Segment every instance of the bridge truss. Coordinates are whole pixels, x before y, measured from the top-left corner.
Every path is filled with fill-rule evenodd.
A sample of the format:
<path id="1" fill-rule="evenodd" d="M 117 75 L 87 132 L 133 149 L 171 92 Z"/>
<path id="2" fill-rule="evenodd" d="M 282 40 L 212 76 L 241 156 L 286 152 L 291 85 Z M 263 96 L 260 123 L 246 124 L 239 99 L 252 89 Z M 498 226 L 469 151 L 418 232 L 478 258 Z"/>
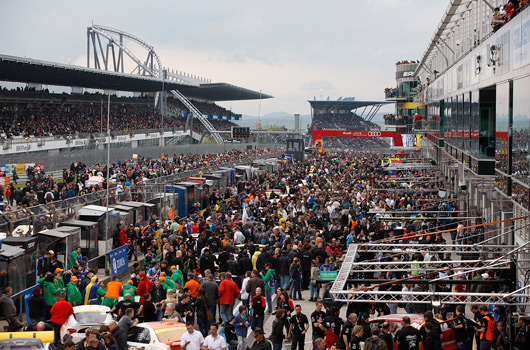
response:
<path id="1" fill-rule="evenodd" d="M 124 73 L 127 65 L 128 68 L 133 67 L 129 74 L 136 74 L 144 76 L 149 76 L 167 81 L 175 81 L 185 85 L 198 86 L 202 83 L 206 83 L 210 82 L 209 80 L 181 72 L 165 69 L 162 64 L 160 57 L 155 51 L 153 47 L 143 40 L 133 35 L 117 29 L 99 25 L 93 25 L 87 28 L 87 67 L 91 68 L 91 62 L 93 62 L 93 68 L 98 69 Z M 170 90 L 171 93 L 187 107 L 190 112 L 188 118 L 196 117 L 205 127 L 219 145 L 225 142 L 224 140 L 207 118 L 178 90 Z M 143 58 L 139 58 L 133 51 L 132 47 L 136 48 L 135 52 L 139 52 L 138 56 L 141 54 Z M 154 100 L 158 102 L 159 92 Z"/>
<path id="2" fill-rule="evenodd" d="M 350 244 L 330 293 L 334 300 L 343 302 L 406 303 L 417 304 L 450 303 L 468 304 L 485 302 L 493 296 L 497 297 L 496 305 L 509 305 L 524 308 L 530 305 L 530 285 L 525 285 L 511 292 L 487 293 L 476 293 L 466 292 L 461 295 L 457 295 L 453 292 L 439 292 L 432 288 L 421 291 L 410 292 L 390 290 L 390 288 L 379 288 L 393 284 L 403 285 L 408 284 L 427 284 L 431 286 L 442 284 L 448 285 L 475 283 L 455 278 L 459 271 L 468 274 L 477 271 L 514 269 L 515 262 L 523 262 L 517 255 L 527 254 L 530 242 L 521 246 L 499 245 L 449 245 L 372 243 L 368 244 Z M 389 272 L 409 273 L 413 269 L 418 270 L 420 276 L 402 278 L 397 280 L 375 279 L 375 276 L 385 275 Z M 375 253 L 374 256 L 401 257 L 397 261 L 359 260 L 362 253 Z M 474 253 L 476 258 L 469 260 L 465 259 L 441 260 L 440 255 L 448 254 L 455 256 L 466 252 Z M 403 261 L 402 256 L 421 253 L 426 260 L 417 262 Z M 449 275 L 438 278 L 432 278 L 432 273 L 444 271 Z M 510 280 L 489 283 L 504 284 L 508 285 L 516 281 Z"/>

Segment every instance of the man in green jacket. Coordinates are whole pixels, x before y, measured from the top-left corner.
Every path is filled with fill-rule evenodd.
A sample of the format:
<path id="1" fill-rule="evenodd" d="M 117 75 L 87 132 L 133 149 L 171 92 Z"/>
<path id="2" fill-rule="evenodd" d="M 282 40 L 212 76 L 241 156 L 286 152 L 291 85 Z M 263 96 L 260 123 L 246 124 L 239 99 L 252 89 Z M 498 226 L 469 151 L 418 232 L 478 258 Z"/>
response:
<path id="1" fill-rule="evenodd" d="M 81 247 L 77 247 L 71 254 L 70 259 L 68 265 L 68 269 L 70 269 L 74 266 L 79 264 L 82 260 L 82 258 Z"/>
<path id="2" fill-rule="evenodd" d="M 161 282 L 163 277 L 164 279 L 164 284 L 168 287 L 165 289 L 170 289 L 175 290 L 176 286 L 176 284 L 172 279 L 167 277 L 168 276 L 162 276 L 161 278 Z"/>
<path id="3" fill-rule="evenodd" d="M 172 272 L 171 279 L 172 280 L 176 283 L 174 284 L 180 283 L 182 289 L 183 285 L 184 287 L 183 278 L 183 274 L 181 270 L 177 270 L 176 266 L 174 264 L 172 267 L 171 265 L 170 271 Z"/>
<path id="4" fill-rule="evenodd" d="M 73 305 L 71 306 L 76 306 L 83 305 L 82 300 L 82 296 L 77 286 L 78 279 L 76 276 L 72 276 L 69 283 L 67 285 L 67 290 L 68 302 Z"/>
<path id="5" fill-rule="evenodd" d="M 268 263 L 265 266 L 266 270 L 266 274 L 264 275 L 262 271 L 261 275 L 262 279 L 265 283 L 265 295 L 267 306 L 267 310 L 269 314 L 271 314 L 273 309 L 272 306 L 272 293 L 275 289 L 275 271 L 272 267 L 272 264 Z"/>
<path id="6" fill-rule="evenodd" d="M 122 291 L 124 299 L 127 294 L 130 294 L 133 301 L 136 294 L 136 288 L 134 285 L 132 280 L 129 280 L 126 285 L 125 284 L 122 288 Z"/>

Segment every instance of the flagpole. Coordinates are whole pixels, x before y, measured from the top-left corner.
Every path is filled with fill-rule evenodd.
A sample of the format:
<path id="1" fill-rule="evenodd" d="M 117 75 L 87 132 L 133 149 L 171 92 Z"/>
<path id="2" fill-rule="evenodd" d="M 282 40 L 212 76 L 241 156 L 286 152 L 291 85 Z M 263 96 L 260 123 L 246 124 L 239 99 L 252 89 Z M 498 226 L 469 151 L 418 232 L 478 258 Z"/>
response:
<path id="1" fill-rule="evenodd" d="M 110 129 L 110 91 L 108 94 L 107 127 L 107 161 L 106 184 L 106 230 L 105 245 L 106 249 L 105 254 L 105 271 L 106 275 L 109 275 L 109 255 L 107 254 L 110 250 L 108 246 L 109 232 L 109 192 L 110 184 L 109 180 L 110 176 L 110 144 L 111 140 Z"/>

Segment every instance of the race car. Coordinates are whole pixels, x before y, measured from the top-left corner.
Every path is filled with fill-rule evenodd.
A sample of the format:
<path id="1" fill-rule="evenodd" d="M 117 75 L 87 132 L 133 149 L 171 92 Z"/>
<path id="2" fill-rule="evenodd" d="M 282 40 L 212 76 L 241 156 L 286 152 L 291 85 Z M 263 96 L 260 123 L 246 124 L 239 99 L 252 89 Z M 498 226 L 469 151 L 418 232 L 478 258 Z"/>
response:
<path id="1" fill-rule="evenodd" d="M 149 322 L 145 323 L 140 323 L 135 327 L 129 328 L 127 343 L 130 350 L 180 350 L 180 343 L 181 337 L 186 331 L 186 327 L 184 323 L 172 322 Z"/>
<path id="2" fill-rule="evenodd" d="M 61 337 L 68 333 L 73 336 L 73 341 L 76 343 L 84 339 L 86 330 L 91 329 L 99 329 L 101 324 L 108 325 L 113 318 L 109 307 L 101 305 L 83 305 L 74 307 L 74 314 L 68 317 L 61 329 Z"/>
<path id="3" fill-rule="evenodd" d="M 402 328 L 401 323 L 403 317 L 408 316 L 411 322 L 411 326 L 419 330 L 422 326 L 424 322 L 424 316 L 420 314 L 390 314 L 376 317 L 368 321 L 369 324 L 376 324 L 381 325 L 385 322 L 392 322 L 398 324 L 398 330 Z M 448 326 L 448 321 L 443 321 L 439 320 L 442 330 L 442 350 L 457 350 L 455 330 Z M 393 346 L 396 346 L 395 342 Z"/>

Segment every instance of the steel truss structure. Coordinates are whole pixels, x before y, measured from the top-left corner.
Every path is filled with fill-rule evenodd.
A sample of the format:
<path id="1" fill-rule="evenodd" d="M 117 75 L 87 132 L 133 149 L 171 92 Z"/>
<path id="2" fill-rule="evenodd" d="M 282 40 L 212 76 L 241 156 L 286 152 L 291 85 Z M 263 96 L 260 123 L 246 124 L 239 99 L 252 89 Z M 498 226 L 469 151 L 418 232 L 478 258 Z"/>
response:
<path id="1" fill-rule="evenodd" d="M 93 58 L 94 68 L 104 70 L 110 70 L 116 72 L 124 73 L 125 64 L 124 60 L 126 55 L 132 62 L 134 69 L 129 73 L 153 77 L 165 80 L 172 80 L 184 84 L 192 86 L 198 86 L 202 83 L 206 83 L 210 82 L 209 80 L 188 74 L 166 69 L 163 66 L 160 58 L 151 45 L 139 38 L 133 35 L 117 29 L 99 25 L 93 25 L 87 29 L 87 67 L 91 67 L 91 48 Z M 176 90 L 169 91 L 188 108 L 190 112 L 188 118 L 196 117 L 202 123 L 218 144 L 225 143 L 223 139 L 214 127 L 209 121 L 183 94 Z M 144 52 L 145 56 L 145 60 L 138 58 L 126 44 L 127 42 L 140 47 Z M 159 93 L 154 99 L 158 101 Z"/>
<path id="2" fill-rule="evenodd" d="M 374 243 L 372 244 L 350 244 L 334 283 L 330 290 L 331 297 L 337 301 L 348 302 L 401 303 L 422 304 L 443 303 L 474 304 L 480 302 L 485 302 L 493 296 L 497 297 L 496 305 L 528 306 L 530 302 L 530 284 L 510 293 L 505 292 L 495 293 L 467 293 L 456 296 L 454 292 L 440 292 L 428 290 L 421 292 L 414 292 L 382 290 L 376 290 L 380 284 L 352 285 L 348 280 L 352 279 L 361 280 L 365 274 L 394 272 L 401 271 L 411 272 L 411 263 L 419 264 L 421 276 L 415 277 L 427 282 L 445 281 L 448 285 L 452 284 L 451 278 L 457 274 L 435 279 L 425 279 L 428 274 L 435 271 L 446 270 L 441 267 L 451 265 L 450 270 L 468 273 L 488 269 L 500 270 L 509 268 L 510 263 L 515 259 L 512 255 L 516 255 L 525 246 L 485 245 L 438 245 L 382 244 Z M 431 254 L 434 260 L 414 262 L 410 261 L 396 261 L 384 262 L 371 260 L 363 261 L 356 261 L 360 254 L 367 253 L 413 254 L 417 252 Z M 460 249 L 479 253 L 483 259 L 438 261 L 436 256 L 440 253 L 463 253 Z M 415 283 L 413 279 L 409 277 L 394 282 L 400 284 Z"/>
<path id="3" fill-rule="evenodd" d="M 415 170 L 438 169 L 437 165 L 432 165 L 432 163 L 394 163 L 387 166 L 383 166 L 381 170 L 388 171 L 410 170 Z"/>

